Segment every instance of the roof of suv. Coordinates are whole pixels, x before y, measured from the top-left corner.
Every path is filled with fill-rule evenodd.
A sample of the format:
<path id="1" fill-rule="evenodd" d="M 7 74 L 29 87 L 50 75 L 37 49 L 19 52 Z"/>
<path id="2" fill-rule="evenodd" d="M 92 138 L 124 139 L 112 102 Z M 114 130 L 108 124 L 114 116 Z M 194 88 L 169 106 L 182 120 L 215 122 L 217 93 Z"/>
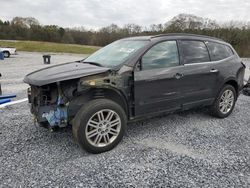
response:
<path id="1" fill-rule="evenodd" d="M 125 38 L 125 40 L 145 40 L 162 39 L 186 39 L 201 40 L 211 40 L 225 43 L 226 42 L 221 39 L 217 38 L 203 35 L 199 35 L 186 33 L 166 33 L 168 34 L 163 34 L 148 36 L 141 36 Z"/>
<path id="2" fill-rule="evenodd" d="M 170 34 L 165 34 L 149 36 L 140 36 L 132 37 L 121 39 L 122 40 L 138 40 L 151 41 L 154 43 L 149 45 L 143 48 L 133 55 L 134 56 L 132 59 L 135 57 L 140 56 L 143 51 L 151 45 L 153 45 L 156 43 L 167 40 L 197 40 L 213 42 L 220 43 L 231 47 L 232 46 L 228 43 L 220 39 L 213 37 L 202 35 L 191 34 L 185 33 L 168 33 Z M 128 61 L 124 63 L 129 66 L 133 66 L 134 65 L 134 61 L 132 60 L 128 60 Z"/>

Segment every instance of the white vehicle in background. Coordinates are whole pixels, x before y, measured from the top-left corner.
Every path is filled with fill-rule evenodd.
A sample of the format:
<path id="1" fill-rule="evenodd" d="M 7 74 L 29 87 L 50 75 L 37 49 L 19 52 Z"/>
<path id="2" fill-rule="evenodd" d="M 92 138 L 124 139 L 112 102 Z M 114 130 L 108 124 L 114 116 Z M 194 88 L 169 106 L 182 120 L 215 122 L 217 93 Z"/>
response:
<path id="1" fill-rule="evenodd" d="M 0 52 L 3 52 L 4 56 L 4 58 L 9 58 L 11 54 L 12 55 L 16 55 L 17 54 L 16 49 L 17 48 L 7 47 L 0 47 Z"/>

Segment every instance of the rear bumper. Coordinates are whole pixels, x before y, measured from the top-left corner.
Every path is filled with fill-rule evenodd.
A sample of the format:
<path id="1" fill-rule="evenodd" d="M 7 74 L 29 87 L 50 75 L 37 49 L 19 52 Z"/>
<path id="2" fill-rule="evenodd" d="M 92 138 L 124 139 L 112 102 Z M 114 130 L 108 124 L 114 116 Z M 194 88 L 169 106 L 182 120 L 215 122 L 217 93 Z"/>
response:
<path id="1" fill-rule="evenodd" d="M 242 91 L 242 95 L 243 94 L 247 96 L 250 96 L 250 83 L 249 83 L 245 85 Z"/>

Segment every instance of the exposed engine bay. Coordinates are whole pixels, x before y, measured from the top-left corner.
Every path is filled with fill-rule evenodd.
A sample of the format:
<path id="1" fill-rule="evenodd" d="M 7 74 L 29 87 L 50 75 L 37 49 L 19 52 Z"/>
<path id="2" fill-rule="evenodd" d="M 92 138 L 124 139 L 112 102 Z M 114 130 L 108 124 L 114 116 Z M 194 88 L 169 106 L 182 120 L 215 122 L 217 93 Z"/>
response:
<path id="1" fill-rule="evenodd" d="M 77 85 L 67 84 L 67 82 L 60 83 L 62 82 L 59 82 L 55 83 L 43 86 L 31 86 L 31 88 L 29 88 L 28 93 L 29 103 L 31 103 L 31 113 L 34 114 L 38 122 L 48 122 L 51 127 L 55 126 L 64 127 L 67 125 L 68 121 L 68 109 L 69 101 L 73 98 L 74 94 L 75 91 L 76 93 Z"/>

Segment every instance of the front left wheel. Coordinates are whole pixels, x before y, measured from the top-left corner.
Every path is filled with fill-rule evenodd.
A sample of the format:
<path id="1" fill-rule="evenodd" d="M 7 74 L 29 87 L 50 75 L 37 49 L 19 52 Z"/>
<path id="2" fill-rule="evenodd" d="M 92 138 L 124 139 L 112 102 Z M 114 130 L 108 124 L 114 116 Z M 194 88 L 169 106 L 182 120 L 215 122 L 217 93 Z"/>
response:
<path id="1" fill-rule="evenodd" d="M 73 135 L 77 141 L 81 148 L 91 153 L 99 153 L 111 150 L 121 141 L 125 131 L 127 122 L 127 118 L 125 113 L 122 107 L 118 104 L 110 100 L 106 99 L 98 99 L 91 101 L 82 107 L 77 114 L 73 122 Z"/>

